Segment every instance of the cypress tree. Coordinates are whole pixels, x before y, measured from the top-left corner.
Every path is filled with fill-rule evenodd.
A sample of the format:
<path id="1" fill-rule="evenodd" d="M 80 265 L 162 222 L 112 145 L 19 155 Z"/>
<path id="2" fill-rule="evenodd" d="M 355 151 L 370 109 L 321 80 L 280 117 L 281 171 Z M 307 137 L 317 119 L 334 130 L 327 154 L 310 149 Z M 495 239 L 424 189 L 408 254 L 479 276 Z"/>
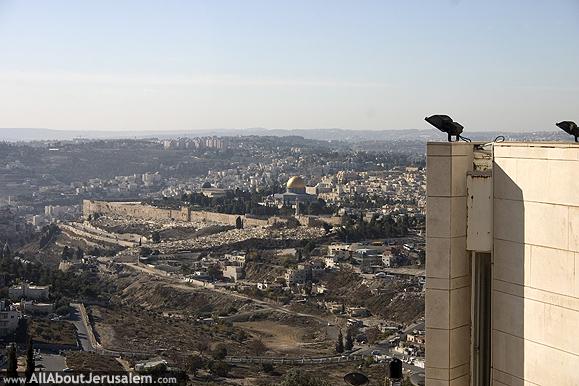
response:
<path id="1" fill-rule="evenodd" d="M 6 377 L 9 378 L 13 378 L 13 379 L 18 377 L 17 368 L 17 359 L 16 348 L 13 342 L 7 349 L 7 364 Z M 15 381 L 10 383 L 10 384 L 14 385 L 18 383 Z M 9 382 L 4 382 L 8 384 Z"/>
<path id="2" fill-rule="evenodd" d="M 337 353 L 342 353 L 344 352 L 344 348 L 343 337 L 341 330 L 340 329 L 338 336 L 336 344 L 335 349 Z"/>
<path id="3" fill-rule="evenodd" d="M 32 341 L 32 336 L 29 336 L 27 349 L 26 360 L 26 366 L 25 373 L 27 384 L 29 384 L 30 379 L 34 371 L 35 367 L 34 353 Z"/>
<path id="4" fill-rule="evenodd" d="M 346 334 L 344 346 L 345 350 L 349 350 L 348 351 L 352 350 L 353 346 L 353 342 L 352 331 L 351 329 L 348 329 Z"/>

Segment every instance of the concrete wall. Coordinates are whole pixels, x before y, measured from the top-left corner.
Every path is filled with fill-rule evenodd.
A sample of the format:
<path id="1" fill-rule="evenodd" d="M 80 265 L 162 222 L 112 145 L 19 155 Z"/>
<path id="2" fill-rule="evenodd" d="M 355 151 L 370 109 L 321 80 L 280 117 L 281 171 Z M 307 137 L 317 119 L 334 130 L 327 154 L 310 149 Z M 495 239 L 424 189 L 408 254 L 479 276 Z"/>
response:
<path id="1" fill-rule="evenodd" d="M 579 145 L 560 143 L 495 143 L 493 147 L 492 180 L 492 303 L 491 308 L 492 386 L 553 385 L 564 386 L 579 385 L 579 238 Z M 473 143 L 429 143 L 427 151 L 427 201 L 426 377 L 428 386 L 470 385 L 471 319 L 471 289 L 470 254 L 465 243 L 467 221 L 476 226 L 475 210 L 468 214 L 466 183 L 468 171 L 473 167 Z"/>
<path id="2" fill-rule="evenodd" d="M 427 248 L 426 271 L 426 362 L 425 371 L 428 386 L 465 386 L 469 384 L 470 364 L 470 288 L 471 283 L 469 259 L 466 250 L 466 226 L 467 190 L 466 175 L 473 167 L 473 144 L 461 142 L 459 143 L 429 143 L 427 149 Z"/>
<path id="3" fill-rule="evenodd" d="M 493 282 L 493 385 L 553 385 L 564 386 L 579 385 L 579 144 L 520 144 L 500 143 L 494 147 L 494 259 Z"/>

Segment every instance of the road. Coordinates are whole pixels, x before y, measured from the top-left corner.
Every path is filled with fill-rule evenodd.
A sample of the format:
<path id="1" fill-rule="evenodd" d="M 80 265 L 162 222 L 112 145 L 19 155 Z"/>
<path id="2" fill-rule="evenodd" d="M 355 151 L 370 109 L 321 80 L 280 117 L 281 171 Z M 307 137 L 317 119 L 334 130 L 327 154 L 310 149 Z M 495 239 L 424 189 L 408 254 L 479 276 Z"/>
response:
<path id="1" fill-rule="evenodd" d="M 87 327 L 84 322 L 81 316 L 80 304 L 71 304 L 74 310 L 71 314 L 70 320 L 75 326 L 77 330 L 77 335 L 82 347 L 83 351 L 93 351 L 96 349 L 92 345 L 89 339 L 88 334 Z"/>

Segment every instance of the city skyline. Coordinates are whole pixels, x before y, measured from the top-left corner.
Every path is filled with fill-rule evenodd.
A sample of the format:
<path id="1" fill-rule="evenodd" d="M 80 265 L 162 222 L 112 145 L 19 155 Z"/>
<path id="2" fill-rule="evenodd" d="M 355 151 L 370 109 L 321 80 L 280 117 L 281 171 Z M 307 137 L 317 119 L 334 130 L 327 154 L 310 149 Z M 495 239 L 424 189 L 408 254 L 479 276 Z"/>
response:
<path id="1" fill-rule="evenodd" d="M 555 121 L 576 119 L 574 102 L 579 96 L 579 76 L 574 70 L 579 63 L 579 52 L 573 37 L 577 36 L 579 7 L 575 1 L 539 2 L 487 2 L 475 5 L 464 1 L 408 2 L 327 2 L 176 2 L 105 2 L 93 3 L 0 1 L 0 49 L 4 56 L 0 68 L 0 127 L 32 127 L 71 130 L 182 130 L 262 127 L 266 128 L 427 129 L 423 116 L 441 113 L 449 114 L 471 131 L 499 130 L 512 131 L 553 130 Z"/>

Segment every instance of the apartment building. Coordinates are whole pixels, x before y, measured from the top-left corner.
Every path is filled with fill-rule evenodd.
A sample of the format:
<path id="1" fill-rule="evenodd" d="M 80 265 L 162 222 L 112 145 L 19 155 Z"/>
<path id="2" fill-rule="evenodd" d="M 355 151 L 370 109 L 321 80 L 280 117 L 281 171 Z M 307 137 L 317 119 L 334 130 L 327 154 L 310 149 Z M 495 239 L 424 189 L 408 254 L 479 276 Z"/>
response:
<path id="1" fill-rule="evenodd" d="M 579 269 L 579 145 L 570 143 L 455 143 L 429 143 L 427 147 L 427 195 L 426 384 L 430 386 L 453 385 L 494 386 L 517 385 L 547 385 L 570 386 L 579 384 Z"/>

